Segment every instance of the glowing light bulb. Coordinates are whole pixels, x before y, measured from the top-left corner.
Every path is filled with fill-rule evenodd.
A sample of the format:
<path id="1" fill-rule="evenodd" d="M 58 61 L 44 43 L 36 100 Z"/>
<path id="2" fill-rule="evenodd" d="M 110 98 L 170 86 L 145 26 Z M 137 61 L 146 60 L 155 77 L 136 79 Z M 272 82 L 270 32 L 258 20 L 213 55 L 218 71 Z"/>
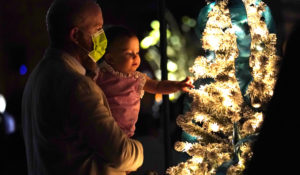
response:
<path id="1" fill-rule="evenodd" d="M 263 115 L 260 111 L 260 113 L 256 113 L 255 115 L 256 119 L 260 122 L 263 121 Z"/>
<path id="2" fill-rule="evenodd" d="M 154 38 L 156 42 L 158 41 L 160 37 L 160 33 L 159 30 L 153 30 L 149 33 L 149 37 L 150 36 Z"/>
<path id="3" fill-rule="evenodd" d="M 200 85 L 199 88 L 199 90 L 204 91 L 205 89 L 205 85 Z"/>
<path id="4" fill-rule="evenodd" d="M 168 76 L 168 80 L 176 80 L 177 79 L 176 74 L 172 73 L 169 73 Z"/>
<path id="5" fill-rule="evenodd" d="M 257 70 L 259 70 L 261 68 L 260 64 L 255 64 L 253 68 Z"/>
<path id="6" fill-rule="evenodd" d="M 148 48 L 152 45 L 153 45 L 154 41 L 155 43 L 155 38 L 151 36 L 148 36 L 141 41 L 141 46 L 143 49 L 147 49 Z"/>
<path id="7" fill-rule="evenodd" d="M 252 105 L 254 108 L 258 108 L 261 107 L 261 104 L 257 103 L 255 103 Z"/>
<path id="8" fill-rule="evenodd" d="M 246 161 L 242 158 L 241 158 L 238 163 L 238 166 L 243 167 L 244 167 L 244 162 Z"/>
<path id="9" fill-rule="evenodd" d="M 197 115 L 195 118 L 196 121 L 198 122 L 202 122 L 204 120 L 204 116 L 202 115 Z"/>
<path id="10" fill-rule="evenodd" d="M 169 100 L 171 101 L 175 100 L 175 94 L 173 93 L 171 94 L 169 94 Z"/>
<path id="11" fill-rule="evenodd" d="M 248 13 L 250 14 L 253 13 L 251 14 L 256 14 L 257 12 L 256 8 L 254 7 L 249 7 L 248 9 Z"/>
<path id="12" fill-rule="evenodd" d="M 189 150 L 192 146 L 192 144 L 190 143 L 186 143 L 184 146 L 183 152 L 184 151 L 185 152 Z"/>
<path id="13" fill-rule="evenodd" d="M 205 68 L 198 66 L 194 66 L 195 75 L 196 74 L 197 74 L 201 76 L 205 75 L 205 72 L 206 74 Z"/>
<path id="14" fill-rule="evenodd" d="M 194 157 L 193 156 L 192 161 L 199 164 L 203 162 L 203 157 Z"/>
<path id="15" fill-rule="evenodd" d="M 173 72 L 177 71 L 178 69 L 178 68 L 177 64 L 169 60 L 168 59 L 167 67 L 168 71 Z"/>
<path id="16" fill-rule="evenodd" d="M 210 172 L 210 173 L 214 173 L 215 171 L 215 169 L 213 167 Z"/>
<path id="17" fill-rule="evenodd" d="M 266 35 L 267 32 L 263 29 L 259 27 L 258 27 L 254 29 L 253 32 L 262 36 Z"/>
<path id="18" fill-rule="evenodd" d="M 212 50 L 218 50 L 218 49 L 220 45 L 220 40 L 217 36 L 209 35 L 211 36 L 207 36 L 206 40 L 209 45 L 211 46 Z"/>
<path id="19" fill-rule="evenodd" d="M 214 124 L 210 124 L 210 129 L 214 132 L 218 132 L 219 131 L 219 127 L 217 123 L 212 123 Z"/>
<path id="20" fill-rule="evenodd" d="M 204 138 L 200 136 L 199 137 L 198 135 L 197 140 L 202 140 Z"/>
<path id="21" fill-rule="evenodd" d="M 0 113 L 3 113 L 5 111 L 6 107 L 6 101 L 3 95 L 1 93 L 0 95 Z"/>
<path id="22" fill-rule="evenodd" d="M 263 120 L 263 114 L 261 113 L 255 113 L 254 117 L 255 115 L 255 120 L 253 120 L 251 124 L 254 129 L 258 128 Z"/>
<path id="23" fill-rule="evenodd" d="M 224 98 L 223 105 L 227 107 L 232 107 L 233 105 L 232 100 L 229 98 Z"/>
<path id="24" fill-rule="evenodd" d="M 228 75 L 228 76 L 233 77 L 235 76 L 235 73 L 234 72 L 230 72 Z"/>
<path id="25" fill-rule="evenodd" d="M 263 51 L 264 49 L 262 46 L 258 45 L 256 47 L 257 52 L 258 51 Z"/>
<path id="26" fill-rule="evenodd" d="M 235 60 L 235 58 L 232 54 L 229 58 L 229 61 L 231 61 Z"/>
<path id="27" fill-rule="evenodd" d="M 153 20 L 150 25 L 152 28 L 158 30 L 160 27 L 160 22 L 157 20 Z"/>
<path id="28" fill-rule="evenodd" d="M 190 165 L 189 168 L 190 169 L 193 171 L 196 171 L 198 168 L 198 166 L 194 165 Z"/>

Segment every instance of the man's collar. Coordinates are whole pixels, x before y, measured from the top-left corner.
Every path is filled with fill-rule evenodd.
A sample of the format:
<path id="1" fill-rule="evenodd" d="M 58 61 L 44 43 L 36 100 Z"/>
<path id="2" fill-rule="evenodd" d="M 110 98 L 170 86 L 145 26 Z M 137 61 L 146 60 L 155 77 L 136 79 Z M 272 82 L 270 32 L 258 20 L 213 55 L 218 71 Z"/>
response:
<path id="1" fill-rule="evenodd" d="M 86 73 L 86 70 L 78 60 L 67 52 L 59 49 L 53 48 L 48 48 L 46 53 L 47 53 L 48 57 L 49 55 L 54 56 L 58 56 L 62 58 L 72 69 L 83 75 L 87 74 Z"/>

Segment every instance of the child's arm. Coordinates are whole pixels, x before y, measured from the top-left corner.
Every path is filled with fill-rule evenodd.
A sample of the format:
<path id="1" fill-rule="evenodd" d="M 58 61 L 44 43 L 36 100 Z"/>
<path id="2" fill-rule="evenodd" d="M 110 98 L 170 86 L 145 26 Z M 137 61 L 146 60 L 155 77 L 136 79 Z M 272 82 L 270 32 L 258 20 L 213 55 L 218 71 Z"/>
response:
<path id="1" fill-rule="evenodd" d="M 146 82 L 144 88 L 145 91 L 151 93 L 155 94 L 156 93 L 164 94 L 168 94 L 176 92 L 180 90 L 184 91 L 185 92 L 189 92 L 189 88 L 194 88 L 194 86 L 193 86 L 190 78 L 188 76 L 185 80 L 181 81 L 172 81 L 166 80 L 162 81 L 154 80 L 150 78 L 147 76 Z"/>

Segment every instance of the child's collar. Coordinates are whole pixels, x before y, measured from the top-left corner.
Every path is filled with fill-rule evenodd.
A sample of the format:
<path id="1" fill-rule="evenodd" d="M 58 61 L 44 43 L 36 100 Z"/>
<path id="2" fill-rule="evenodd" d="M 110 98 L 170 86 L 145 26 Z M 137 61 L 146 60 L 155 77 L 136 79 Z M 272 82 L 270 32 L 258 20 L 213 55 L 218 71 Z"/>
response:
<path id="1" fill-rule="evenodd" d="M 99 67 L 101 71 L 105 70 L 108 71 L 114 75 L 120 77 L 124 78 L 128 78 L 132 77 L 139 78 L 137 77 L 138 75 L 137 71 L 136 71 L 132 73 L 126 73 L 120 72 L 116 70 L 108 63 L 104 60 L 99 66 Z"/>

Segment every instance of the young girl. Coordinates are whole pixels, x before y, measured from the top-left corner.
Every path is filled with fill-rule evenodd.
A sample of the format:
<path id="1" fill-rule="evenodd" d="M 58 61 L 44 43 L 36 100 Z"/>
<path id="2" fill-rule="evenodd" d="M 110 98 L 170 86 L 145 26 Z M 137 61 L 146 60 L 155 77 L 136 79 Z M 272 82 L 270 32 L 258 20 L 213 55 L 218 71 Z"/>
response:
<path id="1" fill-rule="evenodd" d="M 188 77 L 182 81 L 159 81 L 149 78 L 146 74 L 136 71 L 140 64 L 139 47 L 139 41 L 136 35 L 125 28 L 120 26 L 115 26 L 107 29 L 105 32 L 108 42 L 107 50 L 104 56 L 104 60 L 99 65 L 99 74 L 96 80 L 96 82 L 101 88 L 107 97 L 113 116 L 123 131 L 130 137 L 134 135 L 135 125 L 137 121 L 140 108 L 140 98 L 142 98 L 145 91 L 151 93 L 169 94 L 180 90 L 188 92 L 189 88 L 194 88 Z"/>

